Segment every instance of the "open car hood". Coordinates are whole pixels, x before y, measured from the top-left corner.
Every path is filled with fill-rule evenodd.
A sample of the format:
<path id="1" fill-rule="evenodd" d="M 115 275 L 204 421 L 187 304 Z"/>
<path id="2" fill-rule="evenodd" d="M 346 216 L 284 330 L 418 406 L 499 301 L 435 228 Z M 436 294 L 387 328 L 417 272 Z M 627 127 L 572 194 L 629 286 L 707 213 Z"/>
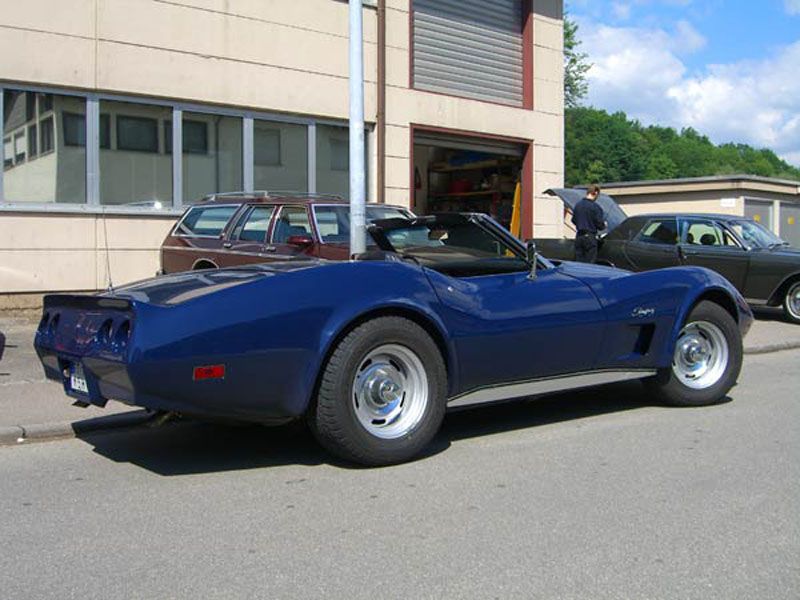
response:
<path id="1" fill-rule="evenodd" d="M 627 214 L 623 211 L 611 196 L 601 193 L 598 197 L 597 202 L 603 210 L 608 226 L 604 233 L 612 231 L 627 218 Z M 545 191 L 546 194 L 560 198 L 566 207 L 572 212 L 576 204 L 586 195 L 586 188 L 552 188 Z"/>

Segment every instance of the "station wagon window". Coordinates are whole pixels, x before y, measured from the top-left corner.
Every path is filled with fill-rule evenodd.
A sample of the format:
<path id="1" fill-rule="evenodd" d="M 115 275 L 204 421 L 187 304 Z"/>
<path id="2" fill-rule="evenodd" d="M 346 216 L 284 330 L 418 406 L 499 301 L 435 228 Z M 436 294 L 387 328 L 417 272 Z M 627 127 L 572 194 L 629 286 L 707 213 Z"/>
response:
<path id="1" fill-rule="evenodd" d="M 731 234 L 717 223 L 709 220 L 691 219 L 686 219 L 683 224 L 683 232 L 682 239 L 684 243 L 691 245 L 738 247 L 738 244 Z"/>
<path id="2" fill-rule="evenodd" d="M 238 210 L 238 206 L 214 206 L 212 207 L 198 207 L 191 209 L 177 227 L 175 233 L 178 235 L 188 235 L 212 237 L 219 237 L 232 217 Z"/>
<path id="3" fill-rule="evenodd" d="M 232 237 L 242 241 L 265 242 L 270 220 L 274 211 L 274 207 L 262 206 L 258 206 L 252 208 L 240 221 L 237 225 Z"/>
<path id="4" fill-rule="evenodd" d="M 638 241 L 649 244 L 670 245 L 675 245 L 678 241 L 678 235 L 677 220 L 674 218 L 665 218 L 661 219 L 653 219 L 648 222 L 638 237 Z"/>
<path id="5" fill-rule="evenodd" d="M 285 243 L 290 236 L 299 235 L 311 235 L 311 229 L 309 219 L 305 208 L 295 207 L 283 207 L 274 228 L 272 239 L 272 243 Z"/>

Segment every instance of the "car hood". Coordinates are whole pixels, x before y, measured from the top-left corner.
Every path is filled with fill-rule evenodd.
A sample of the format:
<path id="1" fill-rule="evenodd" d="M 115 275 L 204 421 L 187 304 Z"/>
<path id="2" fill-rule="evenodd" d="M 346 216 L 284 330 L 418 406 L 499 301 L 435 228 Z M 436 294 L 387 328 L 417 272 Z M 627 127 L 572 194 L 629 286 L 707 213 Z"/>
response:
<path id="1" fill-rule="evenodd" d="M 162 276 L 130 284 L 105 293 L 103 297 L 121 298 L 161 305 L 175 305 L 225 289 L 249 283 L 264 278 L 321 266 L 331 262 L 319 259 L 300 259 L 296 260 L 251 265 L 222 269 L 191 271 Z"/>
<path id="2" fill-rule="evenodd" d="M 608 225 L 605 233 L 610 232 L 627 218 L 627 214 L 623 211 L 612 197 L 606 194 L 601 193 L 598 197 L 597 202 L 603 210 Z M 586 194 L 586 188 L 550 188 L 544 192 L 549 195 L 558 197 L 570 211 L 573 211 L 575 206 Z"/>

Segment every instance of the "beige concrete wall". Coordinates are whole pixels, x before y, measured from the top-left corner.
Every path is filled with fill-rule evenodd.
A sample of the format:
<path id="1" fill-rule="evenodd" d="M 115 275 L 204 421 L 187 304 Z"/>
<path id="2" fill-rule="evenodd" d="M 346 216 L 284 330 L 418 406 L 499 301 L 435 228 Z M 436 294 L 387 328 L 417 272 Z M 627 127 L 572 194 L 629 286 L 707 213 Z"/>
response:
<path id="1" fill-rule="evenodd" d="M 387 52 L 387 149 L 386 200 L 392 203 L 408 203 L 412 196 L 410 158 L 410 125 L 436 127 L 479 134 L 484 133 L 533 141 L 534 236 L 561 235 L 560 213 L 549 198 L 543 194 L 547 188 L 563 186 L 564 175 L 563 88 L 563 21 L 559 18 L 561 2 L 539 1 L 534 4 L 533 66 L 534 110 L 527 110 L 421 91 L 408 89 L 409 69 L 409 17 L 407 0 L 395 0 L 388 3 L 387 25 L 390 48 Z"/>
<path id="2" fill-rule="evenodd" d="M 348 118 L 348 4 L 331 0 L 68 0 L 28 0 L 6 4 L 0 14 L 0 81 L 148 97 L 341 120 Z M 534 235 L 554 235 L 561 228 L 560 211 L 542 191 L 563 184 L 562 0 L 534 1 L 533 70 L 534 111 L 409 90 L 409 0 L 387 1 L 387 113 L 386 202 L 408 206 L 411 202 L 410 175 L 410 128 L 412 124 L 533 140 Z M 0 254 L 0 293 L 103 287 L 104 252 L 98 251 L 96 217 L 53 215 L 2 215 L 0 219 L 5 230 L 12 222 L 23 251 L 4 241 Z M 157 266 L 157 248 L 170 220 L 112 217 L 108 221 L 129 245 L 119 245 L 113 233 L 112 267 L 122 282 L 151 274 Z M 365 115 L 371 123 L 376 119 L 376 10 L 364 9 L 365 58 Z M 59 232 L 55 238 L 41 238 L 37 229 L 43 226 Z M 73 227 L 77 233 L 62 242 L 56 241 Z"/>
<path id="3" fill-rule="evenodd" d="M 605 192 L 613 196 L 617 202 L 628 215 L 634 215 L 659 212 L 674 213 L 704 213 L 736 215 L 740 216 L 744 214 L 744 198 L 736 193 L 727 193 L 723 191 L 705 192 L 663 193 L 656 195 L 623 195 L 619 191 L 611 189 L 604 189 Z"/>
<path id="4" fill-rule="evenodd" d="M 110 259 L 111 276 L 115 286 L 153 276 L 160 267 L 159 260 L 159 246 L 177 217 L 171 216 L 106 216 L 104 225 L 103 216 L 82 214 L 56 216 L 44 213 L 1 213 L 0 218 L 3 234 L 0 238 L 0 293 L 41 292 L 67 290 L 93 290 L 107 288 L 108 282 L 106 256 Z M 106 251 L 105 233 L 106 229 L 108 233 L 108 255 Z"/>

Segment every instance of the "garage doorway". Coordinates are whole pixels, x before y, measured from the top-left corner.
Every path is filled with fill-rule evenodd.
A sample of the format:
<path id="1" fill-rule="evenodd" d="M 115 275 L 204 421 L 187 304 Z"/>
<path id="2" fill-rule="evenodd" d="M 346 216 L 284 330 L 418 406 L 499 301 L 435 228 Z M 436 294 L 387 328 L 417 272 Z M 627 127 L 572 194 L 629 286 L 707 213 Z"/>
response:
<path id="1" fill-rule="evenodd" d="M 455 134 L 444 131 L 412 128 L 413 160 L 412 186 L 413 194 L 413 211 L 419 215 L 452 212 L 477 212 L 489 214 L 506 227 L 510 226 L 516 185 L 521 182 L 522 235 L 530 237 L 532 226 L 532 178 L 531 143 L 521 140 Z"/>

